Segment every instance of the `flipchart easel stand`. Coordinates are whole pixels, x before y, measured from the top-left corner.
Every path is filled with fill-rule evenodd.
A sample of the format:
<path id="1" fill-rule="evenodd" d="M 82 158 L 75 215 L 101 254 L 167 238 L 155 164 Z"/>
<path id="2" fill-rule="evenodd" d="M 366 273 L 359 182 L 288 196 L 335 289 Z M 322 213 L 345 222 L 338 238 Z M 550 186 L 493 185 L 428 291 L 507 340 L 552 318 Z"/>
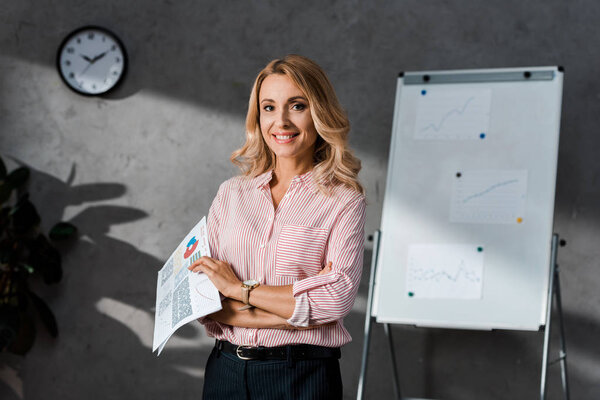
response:
<path id="1" fill-rule="evenodd" d="M 558 265 L 557 264 L 557 252 L 559 243 L 558 234 L 554 234 L 552 238 L 550 272 L 547 299 L 546 322 L 544 329 L 544 339 L 540 387 L 540 399 L 545 400 L 546 396 L 547 367 L 558 362 L 561 367 L 561 379 L 564 399 L 569 400 L 567 366 L 566 361 L 567 355 L 563 319 Z M 364 395 L 369 351 L 371 329 L 373 324 L 377 322 L 372 314 L 376 272 L 379 249 L 380 230 L 376 230 L 373 237 L 373 249 L 369 285 L 367 307 L 365 319 L 364 338 L 361 367 L 357 395 L 357 400 L 362 400 Z M 409 400 L 409 398 L 403 398 L 401 394 L 393 340 L 390 323 L 383 323 L 384 331 L 387 338 L 390 352 L 392 368 L 395 398 Z M 559 357 L 549 363 L 550 340 L 553 305 L 555 307 L 560 331 L 560 344 Z M 561 241 L 561 246 L 564 246 L 564 241 Z"/>

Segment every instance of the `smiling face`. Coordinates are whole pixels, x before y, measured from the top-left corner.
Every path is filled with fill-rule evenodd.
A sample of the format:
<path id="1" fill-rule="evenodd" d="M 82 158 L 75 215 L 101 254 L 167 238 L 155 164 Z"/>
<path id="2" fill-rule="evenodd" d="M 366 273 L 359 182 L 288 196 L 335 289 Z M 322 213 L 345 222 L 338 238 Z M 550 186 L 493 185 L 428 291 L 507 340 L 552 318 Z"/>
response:
<path id="1" fill-rule="evenodd" d="M 264 140 L 278 158 L 290 158 L 299 163 L 312 164 L 315 143 L 318 135 L 315 128 L 309 107 L 308 100 L 304 94 L 292 80 L 283 74 L 273 74 L 266 77 L 262 83 L 259 94 L 260 126 Z"/>

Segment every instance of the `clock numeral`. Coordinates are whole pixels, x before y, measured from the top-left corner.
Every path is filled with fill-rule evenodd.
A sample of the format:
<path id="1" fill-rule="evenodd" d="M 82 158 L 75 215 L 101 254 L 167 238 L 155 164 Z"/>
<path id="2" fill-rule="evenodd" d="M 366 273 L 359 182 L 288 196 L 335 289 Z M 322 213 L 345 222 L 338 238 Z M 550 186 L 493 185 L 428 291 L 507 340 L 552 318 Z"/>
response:
<path id="1" fill-rule="evenodd" d="M 81 42 L 81 38 L 77 38 L 76 42 L 78 43 L 76 44 L 80 44 Z"/>
<path id="2" fill-rule="evenodd" d="M 102 42 L 105 42 L 106 41 L 106 37 L 104 36 L 102 36 Z"/>
<path id="3" fill-rule="evenodd" d="M 70 60 L 66 60 L 65 63 L 65 65 L 70 66 L 71 64 Z"/>
<path id="4" fill-rule="evenodd" d="M 116 51 L 117 48 L 116 45 L 113 44 L 111 47 L 111 51 Z"/>
<path id="5" fill-rule="evenodd" d="M 95 34 L 93 33 L 89 33 L 87 37 L 88 37 L 89 40 L 94 40 Z"/>
<path id="6" fill-rule="evenodd" d="M 94 83 L 92 86 L 93 89 L 96 89 L 96 85 Z"/>
<path id="7" fill-rule="evenodd" d="M 113 71 L 112 74 L 116 76 L 117 75 L 119 74 L 118 71 Z"/>
<path id="8" fill-rule="evenodd" d="M 74 79 L 75 76 L 73 72 L 69 73 L 69 78 Z"/>
<path id="9" fill-rule="evenodd" d="M 121 62 L 121 58 L 120 57 L 116 57 L 115 60 L 115 62 L 120 63 Z"/>
<path id="10" fill-rule="evenodd" d="M 74 52 L 74 48 L 72 47 L 68 47 L 66 50 L 68 54 L 73 54 Z"/>

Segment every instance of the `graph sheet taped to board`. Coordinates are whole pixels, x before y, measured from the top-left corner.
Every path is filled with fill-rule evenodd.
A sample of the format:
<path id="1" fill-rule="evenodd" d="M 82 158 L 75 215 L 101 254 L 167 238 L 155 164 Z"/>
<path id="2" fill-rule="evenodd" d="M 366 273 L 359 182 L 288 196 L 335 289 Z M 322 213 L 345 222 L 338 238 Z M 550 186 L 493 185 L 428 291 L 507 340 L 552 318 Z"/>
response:
<path id="1" fill-rule="evenodd" d="M 398 78 L 393 128 L 378 255 L 373 313 L 379 322 L 410 324 L 421 326 L 475 329 L 503 329 L 536 330 L 545 323 L 549 274 L 563 74 L 558 67 L 418 72 L 407 73 Z"/>

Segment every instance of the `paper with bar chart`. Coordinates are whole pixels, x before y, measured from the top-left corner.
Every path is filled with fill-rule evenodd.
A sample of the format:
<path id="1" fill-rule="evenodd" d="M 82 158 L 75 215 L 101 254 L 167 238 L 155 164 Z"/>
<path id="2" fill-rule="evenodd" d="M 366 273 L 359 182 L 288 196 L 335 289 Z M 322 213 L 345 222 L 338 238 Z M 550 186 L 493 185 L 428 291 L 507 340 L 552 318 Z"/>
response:
<path id="1" fill-rule="evenodd" d="M 511 224 L 519 224 L 525 221 L 525 209 L 527 190 L 527 170 L 473 170 L 471 171 L 459 171 L 455 172 L 450 210 L 450 221 L 462 223 Z"/>
<path id="2" fill-rule="evenodd" d="M 207 234 L 206 218 L 204 216 L 186 236 L 169 258 L 163 267 L 158 273 L 154 336 L 152 352 L 157 351 L 159 356 L 170 337 L 177 329 L 191 321 L 220 310 L 221 304 L 219 292 L 205 274 L 192 273 L 187 268 L 195 261 L 203 256 L 210 256 Z"/>
<path id="3" fill-rule="evenodd" d="M 460 244 L 456 245 L 444 244 L 414 244 L 409 246 L 406 274 L 406 294 L 409 298 L 422 299 L 444 298 L 451 299 L 481 299 L 482 295 L 483 279 L 484 247 L 473 244 Z"/>
<path id="4" fill-rule="evenodd" d="M 441 89 L 422 89 L 419 94 L 414 134 L 414 138 L 418 140 L 458 140 L 485 139 L 488 135 L 492 93 L 490 89 Z"/>

